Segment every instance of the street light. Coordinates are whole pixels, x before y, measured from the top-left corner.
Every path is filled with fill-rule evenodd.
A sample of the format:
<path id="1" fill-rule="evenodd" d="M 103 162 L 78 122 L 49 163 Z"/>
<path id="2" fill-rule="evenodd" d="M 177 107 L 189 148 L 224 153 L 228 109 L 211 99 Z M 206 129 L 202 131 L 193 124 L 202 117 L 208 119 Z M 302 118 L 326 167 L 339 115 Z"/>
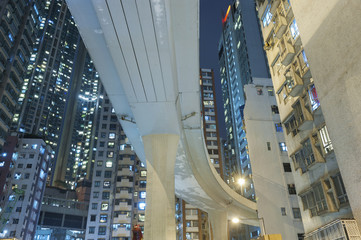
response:
<path id="1" fill-rule="evenodd" d="M 263 217 L 259 218 L 242 218 L 240 219 L 236 217 L 235 217 L 231 220 L 233 224 L 234 223 L 237 224 L 241 222 L 241 220 L 257 220 L 261 222 L 260 226 L 262 230 L 264 236 L 265 234 L 266 236 L 266 233 L 264 219 Z"/>
<path id="2" fill-rule="evenodd" d="M 246 182 L 247 181 L 243 178 L 239 178 L 237 181 L 238 185 L 239 184 L 241 188 L 241 195 L 243 195 L 243 186 Z"/>

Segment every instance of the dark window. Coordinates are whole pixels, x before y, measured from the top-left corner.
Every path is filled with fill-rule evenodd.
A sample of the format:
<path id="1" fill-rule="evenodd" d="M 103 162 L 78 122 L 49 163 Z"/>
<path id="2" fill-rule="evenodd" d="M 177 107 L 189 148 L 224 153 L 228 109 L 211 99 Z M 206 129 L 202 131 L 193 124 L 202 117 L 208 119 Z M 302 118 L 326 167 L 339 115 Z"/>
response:
<path id="1" fill-rule="evenodd" d="M 32 168 L 32 164 L 27 164 L 26 168 Z"/>
<path id="2" fill-rule="evenodd" d="M 301 219 L 301 215 L 300 210 L 299 208 L 292 208 L 294 218 L 297 219 Z"/>
<path id="3" fill-rule="evenodd" d="M 289 194 L 293 195 L 296 194 L 296 189 L 294 184 L 288 184 L 288 190 Z"/>
<path id="4" fill-rule="evenodd" d="M 94 222 L 92 221 L 96 221 L 96 215 L 91 215 L 90 220 L 90 221 Z"/>
<path id="5" fill-rule="evenodd" d="M 112 171 L 105 171 L 104 176 L 106 178 L 111 178 L 112 174 Z"/>
<path id="6" fill-rule="evenodd" d="M 267 148 L 269 152 L 271 150 L 271 146 L 270 142 L 267 142 Z"/>
<path id="7" fill-rule="evenodd" d="M 96 176 L 99 177 L 101 176 L 101 171 L 96 171 Z"/>
<path id="8" fill-rule="evenodd" d="M 282 216 L 286 216 L 287 215 L 286 212 L 286 208 L 282 207 L 281 208 L 281 212 Z"/>
<path id="9" fill-rule="evenodd" d="M 106 235 L 106 227 L 104 226 L 100 226 L 98 230 L 98 235 Z"/>
<path id="10" fill-rule="evenodd" d="M 105 200 L 109 199 L 110 197 L 110 192 L 103 192 L 102 195 L 102 199 Z"/>
<path id="11" fill-rule="evenodd" d="M 272 105 L 271 108 L 273 114 L 279 114 L 279 111 L 277 106 L 276 105 Z"/>
<path id="12" fill-rule="evenodd" d="M 291 166 L 290 163 L 283 163 L 284 172 L 292 172 Z"/>

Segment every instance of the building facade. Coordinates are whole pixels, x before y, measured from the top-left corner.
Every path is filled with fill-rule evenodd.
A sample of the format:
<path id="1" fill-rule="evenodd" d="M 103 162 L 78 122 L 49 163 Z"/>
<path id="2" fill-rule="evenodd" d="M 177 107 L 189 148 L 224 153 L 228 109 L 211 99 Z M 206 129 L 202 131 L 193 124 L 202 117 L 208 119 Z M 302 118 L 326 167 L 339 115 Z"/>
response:
<path id="1" fill-rule="evenodd" d="M 245 84 L 251 83 L 253 77 L 268 77 L 267 64 L 262 48 L 262 42 L 259 34 L 257 20 L 255 12 L 255 5 L 250 1 L 235 1 L 229 7 L 222 21 L 223 25 L 222 34 L 218 49 L 219 57 L 221 81 L 226 129 L 226 136 L 225 143 L 227 147 L 223 151 L 227 153 L 227 158 L 224 162 L 225 170 L 225 179 L 231 187 L 240 192 L 241 190 L 236 182 L 241 177 L 247 179 L 247 186 L 244 187 L 241 194 L 250 199 L 255 200 L 255 195 L 252 182 L 252 173 L 247 146 L 247 141 L 244 128 L 244 114 L 245 98 L 243 88 Z"/>
<path id="2" fill-rule="evenodd" d="M 84 199 L 82 194 L 81 194 L 76 190 L 67 190 L 55 187 L 47 187 L 45 190 L 43 200 L 42 198 L 41 210 L 34 240 L 35 239 L 73 239 L 84 240 L 87 220 L 87 215 L 89 204 L 89 200 Z"/>
<path id="3" fill-rule="evenodd" d="M 360 14 L 357 1 L 343 1 L 339 0 L 325 1 L 326 0 L 316 2 L 308 0 L 303 2 L 295 1 L 291 1 L 293 12 L 297 21 L 304 48 L 307 54 L 309 64 L 311 68 L 315 85 L 318 91 L 318 96 L 322 109 L 340 170 L 354 216 L 360 229 L 361 227 L 360 184 L 358 180 L 361 170 L 359 163 L 360 149 L 358 146 L 360 142 L 359 126 L 360 116 L 360 108 L 359 104 L 360 100 L 360 86 L 359 82 L 360 70 L 359 64 L 360 60 L 359 47 L 360 31 L 354 31 L 353 28 L 360 20 Z M 312 11 L 307 11 L 304 9 L 312 9 Z"/>
<path id="4" fill-rule="evenodd" d="M 349 201 L 339 168 L 334 149 L 323 114 L 312 73 L 313 66 L 309 64 L 306 50 L 303 45 L 297 23 L 289 0 L 279 0 L 274 2 L 258 1 L 258 14 L 262 27 L 262 32 L 264 40 L 264 47 L 267 52 L 270 70 L 274 87 L 282 125 L 284 129 L 285 138 L 292 167 L 295 183 L 295 189 L 297 193 L 304 227 L 306 235 L 315 230 L 322 229 L 334 220 L 342 218 L 353 218 Z M 333 231 L 325 230 L 324 234 L 329 237 L 334 236 Z"/>
<path id="5" fill-rule="evenodd" d="M 40 138 L 35 138 L 31 135 L 28 139 L 27 137 L 18 138 L 13 156 L 12 169 L 7 176 L 7 181 L 10 187 L 4 199 L 1 214 L 1 237 L 12 237 L 29 240 L 34 238 L 37 224 L 40 214 L 40 209 L 46 183 L 48 166 L 51 161 L 52 156 L 52 149 Z"/>
<path id="6" fill-rule="evenodd" d="M 245 118 L 246 134 L 248 141 L 249 153 L 253 171 L 253 180 L 256 194 L 258 217 L 263 219 L 265 234 L 281 234 L 283 239 L 296 240 L 303 239 L 303 226 L 301 218 L 301 213 L 295 188 L 295 183 L 289 158 L 279 114 L 273 112 L 273 108 L 277 105 L 271 79 L 260 79 L 254 78 L 252 84 L 245 85 L 245 94 L 247 99 L 245 109 Z"/>
<path id="7" fill-rule="evenodd" d="M 129 240 L 132 235 L 132 227 L 138 223 L 143 230 L 144 228 L 146 201 L 146 178 L 147 172 L 144 166 L 137 157 L 133 149 L 121 127 L 113 108 L 103 88 L 100 91 L 99 112 L 97 118 L 95 151 L 94 156 L 94 167 L 92 179 L 92 184 L 87 226 L 87 231 L 85 237 L 87 240 L 100 238 L 109 239 Z"/>
<path id="8" fill-rule="evenodd" d="M 79 32 L 64 0 L 45 1 L 37 18 L 41 20 L 37 35 L 32 41 L 32 53 L 27 68 L 23 73 L 25 77 L 17 103 L 20 107 L 14 115 L 12 126 L 13 131 L 35 134 L 43 137 L 47 143 L 52 147 L 55 153 L 55 162 L 50 165 L 51 185 L 69 185 L 70 188 L 75 189 L 77 181 L 88 178 L 91 172 L 91 167 L 93 138 L 91 137 L 94 132 L 93 123 L 95 119 L 99 77 L 80 37 Z"/>
<path id="9" fill-rule="evenodd" d="M 179 198 L 176 198 L 176 229 L 177 227 L 176 236 L 176 240 L 184 240 L 188 239 L 197 240 L 206 240 L 210 239 L 211 234 L 210 229 L 208 218 L 208 214 L 205 212 L 187 203 L 183 200 Z"/>
<path id="10" fill-rule="evenodd" d="M 207 147 L 211 162 L 219 174 L 223 179 L 223 161 L 221 153 L 221 146 L 217 114 L 217 106 L 216 99 L 215 82 L 213 70 L 209 69 L 200 69 L 201 99 L 201 107 L 203 115 L 203 122 L 204 136 L 206 147 Z"/>
<path id="11" fill-rule="evenodd" d="M 25 75 L 27 71 L 27 66 L 29 62 L 39 27 L 42 3 L 33 1 L 18 1 L 6 0 L 0 2 L 0 78 L 1 82 L 0 87 L 0 96 L 1 100 L 0 111 L 0 149 L 4 145 L 6 138 L 9 134 L 12 119 L 18 107 L 17 101 L 22 90 L 23 82 L 26 80 Z"/>

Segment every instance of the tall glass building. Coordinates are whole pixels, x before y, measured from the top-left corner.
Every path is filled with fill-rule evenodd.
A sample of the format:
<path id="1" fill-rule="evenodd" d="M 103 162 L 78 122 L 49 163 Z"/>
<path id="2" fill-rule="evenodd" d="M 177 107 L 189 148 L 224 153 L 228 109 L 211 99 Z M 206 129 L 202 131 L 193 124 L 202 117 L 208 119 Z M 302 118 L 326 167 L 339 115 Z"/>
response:
<path id="1" fill-rule="evenodd" d="M 218 49 L 219 53 L 219 57 L 221 81 L 226 129 L 226 137 L 224 145 L 224 150 L 228 153 L 224 163 L 224 177 L 228 184 L 235 189 L 241 191 L 243 195 L 250 199 L 255 200 L 252 178 L 252 174 L 248 152 L 247 141 L 244 126 L 244 119 L 243 112 L 245 104 L 244 85 L 251 83 L 253 77 L 265 78 L 269 77 L 265 55 L 262 48 L 262 44 L 256 12 L 255 4 L 252 1 L 238 0 L 229 6 L 222 20 L 223 26 L 223 30 Z M 240 178 L 246 178 L 246 184 L 241 190 L 236 181 Z"/>
<path id="2" fill-rule="evenodd" d="M 17 107 L 17 100 L 21 91 L 24 80 L 24 76 L 27 70 L 26 67 L 29 61 L 38 29 L 39 21 L 41 21 L 40 14 L 40 9 L 42 9 L 41 2 L 30 1 L 20 0 L 22 1 L 4 0 L 0 2 L 0 102 L 0 149 L 4 145 L 6 137 L 7 137 L 11 126 L 11 120 L 13 117 Z"/>
<path id="3" fill-rule="evenodd" d="M 97 102 L 98 86 L 99 77 L 81 39 L 79 32 L 64 0 L 46 1 L 41 15 L 38 17 L 41 21 L 26 74 L 18 102 L 21 107 L 13 117 L 13 130 L 42 136 L 55 152 L 55 162 L 51 165 L 52 184 L 67 184 L 74 190 L 77 181 L 87 177 L 91 172 L 89 167 L 91 167 L 92 141 L 93 124 Z"/>

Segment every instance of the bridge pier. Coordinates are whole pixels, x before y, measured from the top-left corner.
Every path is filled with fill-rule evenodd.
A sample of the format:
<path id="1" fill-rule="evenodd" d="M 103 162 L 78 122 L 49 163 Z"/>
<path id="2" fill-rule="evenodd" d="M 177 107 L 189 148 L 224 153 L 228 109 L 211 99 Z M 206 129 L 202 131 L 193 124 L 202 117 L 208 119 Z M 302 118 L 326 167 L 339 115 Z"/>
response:
<path id="1" fill-rule="evenodd" d="M 145 222 L 144 239 L 149 240 L 176 240 L 175 209 L 175 186 L 174 169 L 179 139 L 179 135 L 173 134 L 153 134 L 151 135 L 146 135 L 142 137 L 144 146 L 147 164 L 147 185 L 146 189 L 147 193 L 146 199 Z"/>
<path id="2" fill-rule="evenodd" d="M 213 212 L 209 212 L 209 216 L 212 230 L 212 235 L 214 240 L 228 240 L 228 215 L 226 211 L 220 212 L 222 211 L 211 211 Z"/>

